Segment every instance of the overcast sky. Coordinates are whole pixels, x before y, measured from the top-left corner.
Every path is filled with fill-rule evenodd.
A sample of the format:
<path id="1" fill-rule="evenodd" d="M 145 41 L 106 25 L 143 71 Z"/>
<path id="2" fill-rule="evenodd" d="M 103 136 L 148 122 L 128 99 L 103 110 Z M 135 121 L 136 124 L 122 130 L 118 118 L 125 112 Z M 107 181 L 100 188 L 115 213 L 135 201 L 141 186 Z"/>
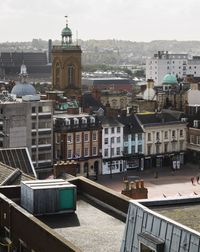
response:
<path id="1" fill-rule="evenodd" d="M 169 39 L 184 40 L 200 40 L 200 30 L 199 32 L 200 18 L 199 12 L 200 8 L 200 0 L 0 0 L 0 42 L 11 41 L 29 41 L 33 38 L 50 39 L 60 39 L 61 30 L 65 25 L 65 15 L 69 15 L 69 26 L 72 30 L 75 39 L 77 29 L 78 31 L 78 37 L 85 40 L 92 39 L 119 39 L 135 41 L 145 41 Z"/>

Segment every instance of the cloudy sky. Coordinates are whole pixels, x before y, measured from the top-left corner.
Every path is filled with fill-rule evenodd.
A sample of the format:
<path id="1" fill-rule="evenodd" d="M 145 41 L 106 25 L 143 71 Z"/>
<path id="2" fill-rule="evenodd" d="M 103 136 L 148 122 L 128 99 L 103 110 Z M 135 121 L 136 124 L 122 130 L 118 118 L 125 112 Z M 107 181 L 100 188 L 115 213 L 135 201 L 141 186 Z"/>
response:
<path id="1" fill-rule="evenodd" d="M 78 37 L 85 40 L 90 39 L 119 39 L 137 41 L 146 41 L 167 39 L 188 40 L 200 40 L 200 30 L 199 32 L 200 18 L 199 12 L 200 8 L 200 0 L 0 0 L 0 42 L 11 41 L 29 41 L 33 38 L 50 39 L 60 39 L 60 34 L 62 29 L 65 25 L 65 15 L 69 15 L 69 25 L 75 37 L 76 31 L 78 30 Z"/>

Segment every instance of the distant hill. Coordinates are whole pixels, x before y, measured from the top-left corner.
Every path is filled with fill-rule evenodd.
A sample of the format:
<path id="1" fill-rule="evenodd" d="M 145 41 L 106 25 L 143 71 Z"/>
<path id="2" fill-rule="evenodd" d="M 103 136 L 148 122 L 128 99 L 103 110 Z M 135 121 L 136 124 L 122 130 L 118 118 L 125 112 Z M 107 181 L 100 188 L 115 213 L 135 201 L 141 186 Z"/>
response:
<path id="1" fill-rule="evenodd" d="M 149 42 L 137 42 L 118 40 L 112 39 L 114 40 L 90 40 L 84 41 L 80 39 L 78 43 L 81 45 L 83 52 L 83 64 L 110 64 L 114 65 L 123 64 L 136 64 L 145 62 L 145 58 L 151 56 L 159 50 L 169 51 L 175 53 L 187 53 L 193 55 L 200 55 L 200 41 L 188 41 L 166 40 L 157 40 Z M 38 39 L 34 39 L 30 42 L 12 42 L 0 43 L 0 52 L 17 51 L 46 51 L 48 47 L 48 42 L 44 40 Z M 57 44 L 61 42 L 58 41 L 54 41 L 53 44 Z"/>

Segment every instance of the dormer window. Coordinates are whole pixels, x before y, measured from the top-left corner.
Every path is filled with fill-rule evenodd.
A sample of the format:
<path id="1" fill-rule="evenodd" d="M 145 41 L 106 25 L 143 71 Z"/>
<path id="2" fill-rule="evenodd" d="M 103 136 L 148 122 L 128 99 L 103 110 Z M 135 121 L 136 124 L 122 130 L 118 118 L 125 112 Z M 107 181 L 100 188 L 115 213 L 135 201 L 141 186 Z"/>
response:
<path id="1" fill-rule="evenodd" d="M 79 122 L 77 118 L 74 118 L 74 125 L 78 125 L 78 121 Z"/>
<path id="2" fill-rule="evenodd" d="M 70 125 L 70 120 L 69 119 L 65 119 L 65 123 L 67 127 L 68 126 Z"/>
<path id="3" fill-rule="evenodd" d="M 87 124 L 87 120 L 84 116 L 82 119 L 82 124 Z"/>
<path id="4" fill-rule="evenodd" d="M 95 122 L 95 118 L 94 117 L 90 117 L 90 123 L 94 124 Z"/>

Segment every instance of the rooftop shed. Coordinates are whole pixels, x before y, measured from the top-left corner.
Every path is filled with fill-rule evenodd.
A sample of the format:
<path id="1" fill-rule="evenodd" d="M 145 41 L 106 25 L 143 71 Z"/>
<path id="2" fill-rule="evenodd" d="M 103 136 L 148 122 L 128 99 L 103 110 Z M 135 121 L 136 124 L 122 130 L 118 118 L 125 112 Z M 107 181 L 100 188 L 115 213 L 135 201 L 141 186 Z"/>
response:
<path id="1" fill-rule="evenodd" d="M 21 184 L 21 206 L 33 214 L 36 215 L 54 214 L 59 213 L 74 212 L 76 209 L 76 186 L 71 184 L 65 180 L 59 179 L 54 179 L 52 180 L 46 180 L 24 181 Z"/>

